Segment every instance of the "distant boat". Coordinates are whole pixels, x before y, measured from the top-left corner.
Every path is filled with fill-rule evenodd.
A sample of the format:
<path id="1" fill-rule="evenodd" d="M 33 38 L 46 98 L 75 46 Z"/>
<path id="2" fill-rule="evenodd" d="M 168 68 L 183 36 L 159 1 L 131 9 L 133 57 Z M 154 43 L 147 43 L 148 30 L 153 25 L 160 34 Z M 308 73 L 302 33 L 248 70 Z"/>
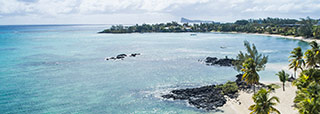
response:
<path id="1" fill-rule="evenodd" d="M 197 34 L 190 34 L 190 36 L 197 36 Z"/>
<path id="2" fill-rule="evenodd" d="M 228 47 L 222 46 L 219 47 L 223 49 L 227 48 Z"/>

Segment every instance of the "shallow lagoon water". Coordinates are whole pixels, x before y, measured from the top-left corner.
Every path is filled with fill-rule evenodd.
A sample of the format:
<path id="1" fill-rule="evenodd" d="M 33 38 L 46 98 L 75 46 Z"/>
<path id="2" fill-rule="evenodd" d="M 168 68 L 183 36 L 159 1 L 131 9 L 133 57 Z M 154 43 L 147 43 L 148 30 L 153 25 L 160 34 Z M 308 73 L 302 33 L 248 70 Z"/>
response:
<path id="1" fill-rule="evenodd" d="M 197 33 L 197 36 L 190 36 L 190 33 L 149 33 L 141 34 L 137 33 L 133 34 L 97 34 L 97 32 L 102 30 L 107 27 L 104 25 L 54 25 L 30 26 L 27 25 L 23 26 L 0 26 L 0 113 L 108 113 L 112 114 L 137 113 L 162 113 L 178 113 L 213 113 L 196 109 L 188 105 L 182 101 L 171 101 L 160 99 L 161 95 L 173 89 L 177 88 L 196 87 L 204 85 L 221 83 L 231 80 L 235 80 L 236 71 L 232 68 L 228 67 L 208 66 L 198 61 L 208 56 L 225 57 L 234 58 L 240 50 L 244 51 L 243 41 L 247 40 L 255 44 L 260 52 L 269 56 L 269 62 L 265 71 L 259 73 L 262 81 L 277 81 L 278 77 L 274 75 L 281 69 L 287 67 L 289 53 L 294 47 L 301 46 L 303 50 L 309 48 L 307 43 L 300 41 L 281 38 L 256 35 L 242 34 L 218 33 Z M 105 57 L 115 56 L 123 53 L 127 54 L 136 53 L 141 53 L 140 56 L 113 61 L 104 61 Z M 227 47 L 223 49 L 219 47 Z"/>

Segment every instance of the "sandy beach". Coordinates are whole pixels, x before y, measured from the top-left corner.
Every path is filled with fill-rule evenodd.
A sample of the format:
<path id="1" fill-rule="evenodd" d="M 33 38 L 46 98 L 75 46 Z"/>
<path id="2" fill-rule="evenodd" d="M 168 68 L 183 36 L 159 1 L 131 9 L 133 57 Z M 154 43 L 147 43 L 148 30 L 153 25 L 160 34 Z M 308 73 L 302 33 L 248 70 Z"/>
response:
<path id="1" fill-rule="evenodd" d="M 293 87 L 291 82 L 286 82 L 285 87 L 285 91 L 282 90 L 282 84 L 280 81 L 276 81 L 272 82 L 268 81 L 261 81 L 261 83 L 268 84 L 276 84 L 280 86 L 281 88 L 277 89 L 269 95 L 272 96 L 276 96 L 279 98 L 280 102 L 274 107 L 279 110 L 281 114 L 298 114 L 298 110 L 294 109 L 293 105 L 294 105 L 293 101 L 296 94 L 297 93 L 295 93 L 297 89 L 294 85 Z M 245 91 L 239 91 L 239 97 L 236 99 L 228 99 L 227 103 L 222 107 L 220 109 L 224 111 L 222 112 L 217 112 L 220 114 L 249 114 L 251 111 L 247 109 L 254 103 L 252 99 L 252 97 L 253 93 L 243 92 Z M 250 34 L 268 36 L 285 38 L 289 39 L 300 40 L 307 42 L 315 41 L 320 44 L 320 39 L 306 39 L 302 37 L 287 36 L 271 34 L 248 33 L 239 33 L 242 34 Z M 284 69 L 289 72 L 293 74 L 293 70 L 288 70 L 288 68 L 286 65 L 285 67 L 278 68 L 280 69 Z M 234 33 L 236 32 L 231 32 Z"/>
<path id="2" fill-rule="evenodd" d="M 320 43 L 320 40 L 318 39 L 314 39 L 301 37 L 287 36 L 280 35 L 274 34 L 266 34 L 252 33 L 255 35 L 262 35 L 266 36 L 279 37 L 290 39 L 300 40 L 303 41 L 308 42 L 317 41 L 315 42 Z"/>
<path id="3" fill-rule="evenodd" d="M 285 91 L 282 90 L 282 84 L 279 82 L 261 82 L 265 84 L 269 84 L 273 83 L 281 86 L 281 88 L 277 89 L 269 95 L 271 96 L 275 96 L 279 97 L 280 103 L 279 103 L 274 107 L 279 110 L 281 114 L 298 114 L 298 111 L 296 110 L 292 107 L 294 103 L 293 102 L 295 95 L 296 95 L 295 92 L 297 90 L 295 86 L 291 86 L 293 85 L 289 82 L 288 81 L 285 85 Z M 220 112 L 218 113 L 229 114 L 249 114 L 250 112 L 250 110 L 248 110 L 248 107 L 254 103 L 252 99 L 252 97 L 253 93 L 248 93 L 240 90 L 238 99 L 229 99 L 226 104 L 220 109 L 224 111 L 225 112 Z"/>
<path id="4" fill-rule="evenodd" d="M 276 34 L 261 33 L 250 33 L 236 32 L 225 32 L 228 33 L 233 33 L 242 34 L 246 34 L 261 35 L 265 36 L 280 37 L 290 39 L 299 40 L 307 42 L 317 41 L 315 42 L 320 43 L 320 39 L 305 38 L 300 36 L 299 37 L 291 36 L 287 36 Z"/>

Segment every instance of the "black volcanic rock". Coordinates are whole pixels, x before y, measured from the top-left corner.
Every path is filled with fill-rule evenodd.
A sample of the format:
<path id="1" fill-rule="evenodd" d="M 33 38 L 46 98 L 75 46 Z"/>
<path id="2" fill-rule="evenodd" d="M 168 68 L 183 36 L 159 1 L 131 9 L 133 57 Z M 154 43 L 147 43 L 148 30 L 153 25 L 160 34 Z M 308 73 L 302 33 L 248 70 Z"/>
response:
<path id="1" fill-rule="evenodd" d="M 139 53 L 134 53 L 129 55 L 125 54 L 120 54 L 115 57 L 104 58 L 106 59 L 104 60 L 115 60 L 119 59 L 122 60 L 126 57 L 128 56 L 132 57 L 136 57 L 138 55 L 142 55 Z"/>
<path id="2" fill-rule="evenodd" d="M 131 56 L 129 57 L 137 57 L 135 56 L 140 55 L 140 53 L 134 53 L 129 55 Z"/>
<path id="3" fill-rule="evenodd" d="M 211 85 L 209 86 L 205 86 L 197 88 L 191 88 L 176 90 L 171 91 L 171 94 L 163 95 L 162 97 L 167 99 L 180 100 L 187 100 L 189 104 L 190 104 L 196 107 L 196 108 L 208 110 L 214 110 L 218 107 L 222 107 L 226 102 L 227 101 L 223 94 L 221 94 L 221 89 L 217 88 L 216 87 L 215 85 Z"/>
<path id="4" fill-rule="evenodd" d="M 226 105 L 227 100 L 225 96 L 227 96 L 232 99 L 234 99 L 238 98 L 239 93 L 238 95 L 237 91 L 227 92 L 229 93 L 223 93 L 223 91 L 220 87 L 224 84 L 219 84 L 221 85 L 214 85 L 204 86 L 196 88 L 188 88 L 184 89 L 172 90 L 171 93 L 161 96 L 166 99 L 181 100 L 185 100 L 191 105 L 199 109 L 210 110 L 214 110 L 218 111 L 217 107 L 222 107 L 225 103 Z M 247 91 L 251 89 L 251 86 L 246 84 L 245 82 L 241 80 L 242 76 L 242 74 L 238 74 L 235 81 L 238 87 L 238 90 L 247 90 Z"/>
<path id="5" fill-rule="evenodd" d="M 244 81 L 242 79 L 243 74 L 239 74 L 235 76 L 237 77 L 237 78 L 235 82 L 236 82 L 239 88 L 240 89 L 244 90 L 245 89 L 249 89 L 252 87 L 249 85 Z"/>
<path id="6" fill-rule="evenodd" d="M 118 54 L 116 58 L 118 59 L 122 59 L 126 57 L 128 55 L 124 54 L 119 54 L 119 56 Z"/>
<path id="7" fill-rule="evenodd" d="M 213 110 L 218 111 L 217 107 L 222 107 L 225 103 L 226 105 L 227 100 L 225 96 L 227 96 L 232 99 L 234 99 L 238 98 L 238 92 L 240 90 L 246 91 L 248 92 L 252 92 L 252 86 L 243 81 L 242 78 L 243 74 L 240 74 L 236 75 L 236 80 L 234 81 L 238 87 L 238 91 L 234 91 L 230 91 L 227 93 L 223 92 L 223 91 L 220 87 L 224 85 L 222 84 L 218 85 L 214 85 L 204 86 L 196 88 L 191 88 L 172 90 L 171 93 L 164 95 L 161 96 L 166 99 L 181 100 L 185 100 L 191 105 L 199 109 L 209 110 Z M 261 83 L 260 82 L 257 86 L 256 90 L 258 90 L 261 88 L 267 88 L 267 86 Z M 241 101 L 237 103 L 241 104 Z"/>
<path id="8" fill-rule="evenodd" d="M 213 63 L 217 61 L 219 59 L 216 57 L 207 57 L 205 60 L 206 63 Z"/>
<path id="9" fill-rule="evenodd" d="M 221 59 L 216 58 L 218 57 L 208 57 L 203 61 L 208 65 L 213 65 L 228 66 L 233 66 L 232 62 L 236 60 L 235 59 L 231 59 L 227 58 L 228 57 Z"/>

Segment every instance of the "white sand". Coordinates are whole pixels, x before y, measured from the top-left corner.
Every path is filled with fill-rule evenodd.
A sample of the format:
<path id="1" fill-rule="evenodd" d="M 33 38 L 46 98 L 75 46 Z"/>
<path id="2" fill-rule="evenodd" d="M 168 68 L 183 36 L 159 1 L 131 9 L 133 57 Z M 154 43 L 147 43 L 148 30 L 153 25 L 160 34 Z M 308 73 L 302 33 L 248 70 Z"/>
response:
<path id="1" fill-rule="evenodd" d="M 234 33 L 246 34 L 261 35 L 265 36 L 280 37 L 290 39 L 299 40 L 307 42 L 317 41 L 315 42 L 320 43 L 320 39 L 306 38 L 299 36 L 300 37 L 290 36 L 285 36 L 277 34 L 273 34 L 261 33 L 247 33 L 235 32 L 231 32 Z"/>
<path id="2" fill-rule="evenodd" d="M 306 38 L 302 37 L 288 36 L 279 35 L 273 34 L 265 34 L 253 33 L 256 35 L 262 35 L 267 36 L 280 37 L 290 39 L 301 40 L 306 42 L 317 41 L 315 42 L 320 43 L 320 40 L 318 39 Z"/>
<path id="3" fill-rule="evenodd" d="M 276 34 L 261 33 L 251 33 L 237 32 L 220 32 L 223 33 L 229 33 L 242 34 L 246 34 L 261 35 L 265 36 L 280 37 L 290 39 L 299 40 L 307 42 L 316 41 L 318 43 L 320 43 L 320 39 L 306 38 L 299 36 L 300 37 L 291 36 L 287 36 Z M 218 31 L 213 31 L 216 32 Z"/>
<path id="4" fill-rule="evenodd" d="M 274 107 L 279 110 L 281 114 L 298 114 L 298 111 L 296 110 L 292 107 L 294 103 L 293 102 L 295 95 L 296 95 L 295 92 L 297 90 L 295 86 L 291 86 L 293 85 L 289 82 L 286 83 L 285 87 L 285 91 L 282 90 L 282 84 L 279 82 L 273 82 L 273 83 L 281 86 L 281 88 L 275 90 L 275 92 L 272 92 L 269 97 L 273 96 L 277 96 L 279 98 L 280 102 Z M 248 110 L 248 107 L 254 103 L 252 99 L 252 94 L 254 93 L 248 93 L 241 91 L 238 93 L 240 94 L 238 98 L 239 101 L 237 101 L 233 99 L 227 101 L 227 105 L 226 103 L 221 109 L 225 112 L 221 112 L 219 113 L 228 114 L 249 114 L 250 112 L 250 110 Z M 271 82 L 262 82 L 265 84 L 271 84 Z M 241 102 L 241 104 L 238 103 Z"/>

